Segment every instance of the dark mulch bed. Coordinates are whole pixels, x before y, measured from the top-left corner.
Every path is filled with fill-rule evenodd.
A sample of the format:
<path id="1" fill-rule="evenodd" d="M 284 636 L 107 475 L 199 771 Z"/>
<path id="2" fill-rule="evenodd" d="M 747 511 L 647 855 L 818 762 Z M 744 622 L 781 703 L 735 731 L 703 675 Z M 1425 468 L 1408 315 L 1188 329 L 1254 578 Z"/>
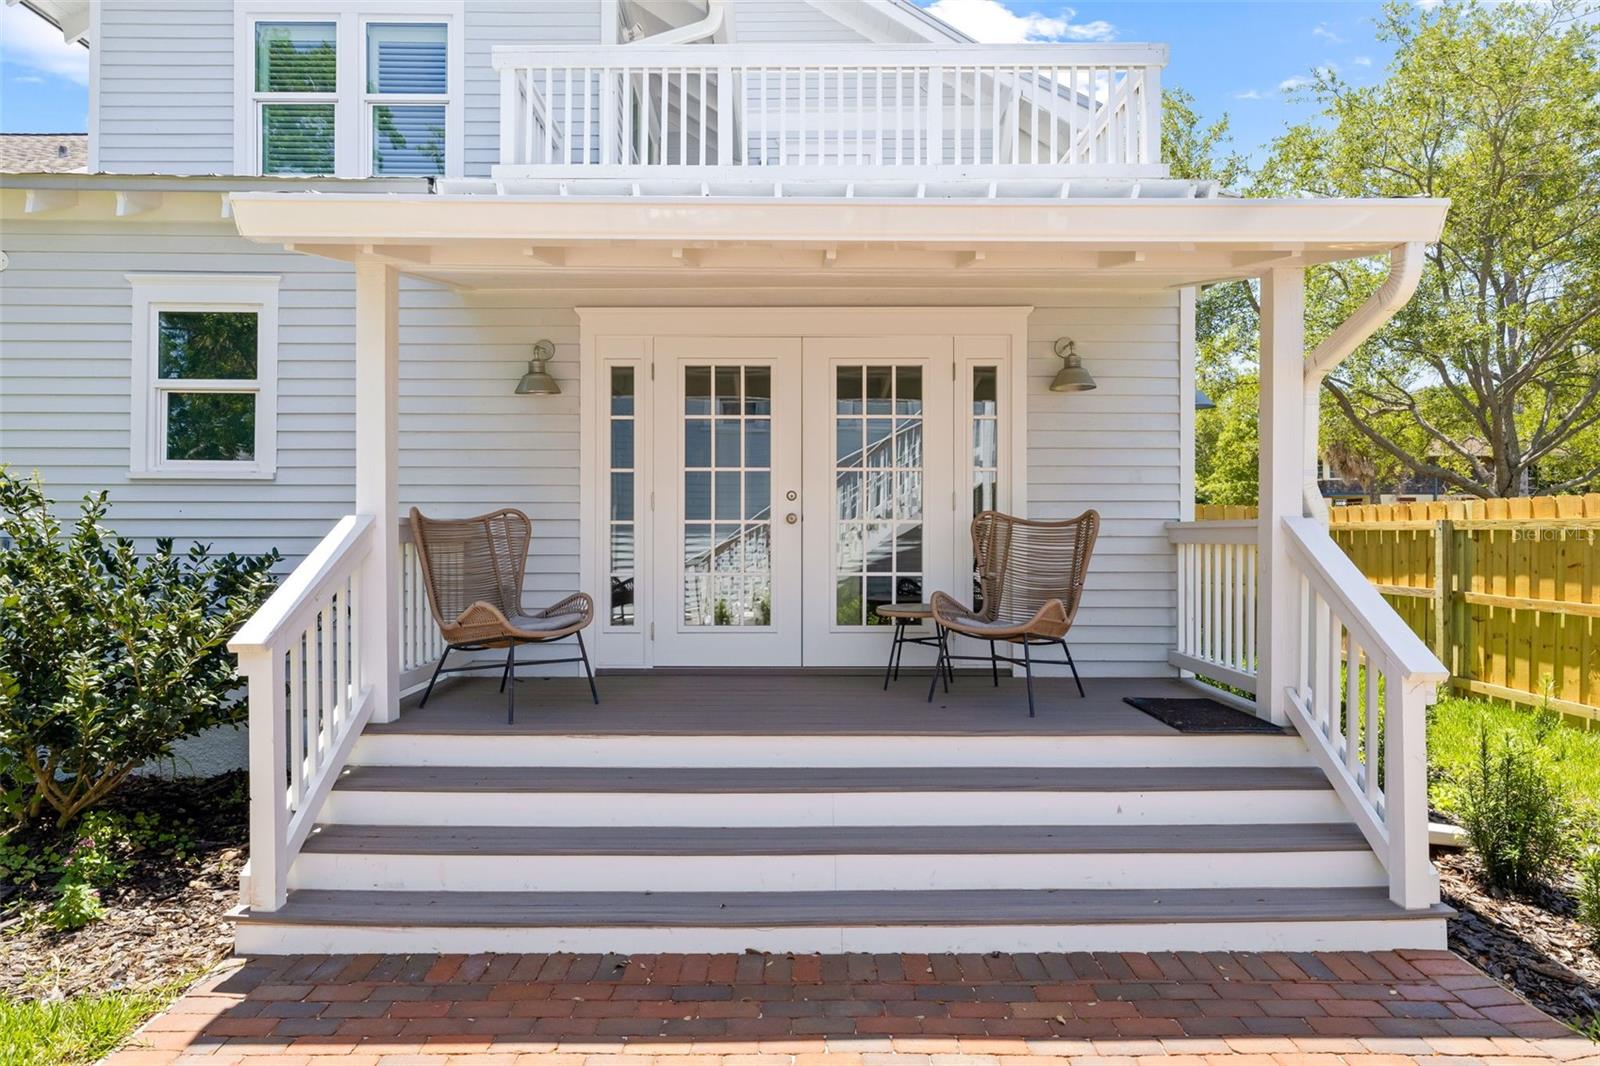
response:
<path id="1" fill-rule="evenodd" d="M 1489 894 L 1479 881 L 1477 861 L 1467 852 L 1444 852 L 1434 856 L 1440 872 L 1442 898 L 1459 912 L 1449 923 L 1449 947 L 1534 1004 L 1557 1018 L 1585 1027 L 1600 1014 L 1600 958 L 1588 932 L 1577 920 L 1577 904 L 1570 892 L 1576 876 L 1558 888 L 1548 888 L 1529 898 L 1497 897 Z"/>
<path id="2" fill-rule="evenodd" d="M 236 904 L 247 835 L 247 797 L 243 772 L 204 779 L 134 779 L 121 789 L 110 806 L 128 813 L 150 811 L 184 838 L 185 856 L 160 846 L 145 847 L 131 855 L 132 867 L 116 887 L 100 891 L 108 915 L 75 932 L 58 933 L 31 916 L 50 899 L 46 886 L 28 886 L 12 892 L 0 913 L 0 996 L 25 998 L 70 996 L 83 992 L 168 985 L 206 970 L 232 950 L 232 926 L 223 915 Z"/>

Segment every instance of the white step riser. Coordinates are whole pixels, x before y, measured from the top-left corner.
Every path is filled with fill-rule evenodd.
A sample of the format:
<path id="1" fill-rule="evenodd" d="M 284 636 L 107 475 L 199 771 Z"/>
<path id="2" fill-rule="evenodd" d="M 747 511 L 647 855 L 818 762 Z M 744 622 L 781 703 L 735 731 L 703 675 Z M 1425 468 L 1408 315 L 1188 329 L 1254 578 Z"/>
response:
<path id="1" fill-rule="evenodd" d="M 941 766 L 1012 766 L 1057 767 L 1080 766 L 1312 766 L 1310 755 L 1298 737 L 1265 735 L 1177 736 L 745 736 L 420 735 L 367 733 L 359 739 L 351 761 L 360 765 L 456 766 L 711 767 L 926 767 L 932 775 Z"/>
<path id="2" fill-rule="evenodd" d="M 450 825 L 532 826 L 721 826 L 1103 824 L 1198 824 L 1346 822 L 1349 818 L 1333 790 L 1075 793 L 1045 792 L 762 793 L 736 794 L 662 793 L 504 793 L 333 791 L 318 820 L 326 824 L 445 826 Z"/>
<path id="3" fill-rule="evenodd" d="M 633 891 L 672 892 L 891 890 L 1306 887 L 1372 887 L 1386 883 L 1384 871 L 1370 851 L 1255 853 L 976 855 L 577 856 L 387 855 L 361 853 L 304 853 L 296 859 L 289 878 L 290 889 L 417 891 Z"/>
<path id="4" fill-rule="evenodd" d="M 1447 945 L 1444 920 L 1389 921 L 1292 921 L 1225 923 L 981 926 L 826 926 L 767 928 L 474 927 L 285 925 L 248 923 L 237 926 L 236 949 L 242 955 L 394 953 L 577 952 L 585 953 L 740 952 L 747 950 L 805 953 L 875 952 L 879 953 L 1132 951 L 1373 951 L 1399 949 L 1442 950 Z"/>

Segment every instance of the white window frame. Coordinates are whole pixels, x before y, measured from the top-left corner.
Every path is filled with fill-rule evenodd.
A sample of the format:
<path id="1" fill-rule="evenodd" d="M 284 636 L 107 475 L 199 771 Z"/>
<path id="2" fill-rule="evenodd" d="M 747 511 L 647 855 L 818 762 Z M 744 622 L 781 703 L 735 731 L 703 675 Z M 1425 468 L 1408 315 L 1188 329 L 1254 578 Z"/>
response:
<path id="1" fill-rule="evenodd" d="M 276 475 L 276 444 L 279 275 L 170 275 L 138 274 L 126 275 L 132 287 L 132 392 L 130 449 L 130 476 L 146 478 L 271 479 Z M 252 379 L 162 379 L 159 374 L 159 314 L 165 311 L 232 312 L 254 313 L 257 317 L 256 377 Z M 253 393 L 255 397 L 255 454 L 252 460 L 168 460 L 165 456 L 167 395 L 173 392 Z"/>
<path id="2" fill-rule="evenodd" d="M 234 151 L 236 173 L 261 176 L 261 107 L 263 103 L 335 103 L 334 177 L 372 178 L 370 107 L 374 104 L 445 104 L 446 151 L 443 177 L 463 177 L 465 92 L 464 61 L 464 0 L 439 0 L 398 11 L 388 0 L 305 0 L 292 4 L 254 0 L 235 5 L 235 74 Z M 366 88 L 366 27 L 368 23 L 441 23 L 447 26 L 447 93 L 444 97 L 367 93 Z M 256 92 L 255 49 L 256 25 L 262 22 L 316 22 L 336 24 L 336 92 L 332 94 L 269 94 Z"/>

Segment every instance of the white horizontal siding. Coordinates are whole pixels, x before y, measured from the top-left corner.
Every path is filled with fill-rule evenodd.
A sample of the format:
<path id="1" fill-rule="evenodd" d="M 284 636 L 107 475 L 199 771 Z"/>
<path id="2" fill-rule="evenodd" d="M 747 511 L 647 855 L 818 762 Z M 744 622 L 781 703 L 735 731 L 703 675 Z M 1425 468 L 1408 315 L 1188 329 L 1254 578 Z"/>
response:
<path id="1" fill-rule="evenodd" d="M 863 43 L 868 40 L 859 32 L 839 22 L 804 0 L 735 0 L 733 22 L 736 39 L 742 43 Z"/>
<path id="2" fill-rule="evenodd" d="M 111 489 L 115 527 L 139 538 L 171 535 L 250 552 L 276 547 L 292 558 L 303 555 L 353 503 L 353 292 L 349 268 L 244 242 L 227 227 L 22 221 L 7 224 L 8 269 L 0 286 L 0 458 L 23 470 L 40 468 L 53 498 L 69 502 L 100 488 Z M 1181 514 L 1180 403 L 1177 299 L 1175 294 L 1116 291 L 956 291 L 895 289 L 586 291 L 464 293 L 410 280 L 402 286 L 400 444 L 402 501 L 442 515 L 465 515 L 515 505 L 535 518 L 535 544 L 527 584 L 543 601 L 578 584 L 579 436 L 576 306 L 623 303 L 1031 304 L 1028 361 L 1028 492 L 1032 515 L 1058 519 L 1095 507 L 1105 520 L 1072 646 L 1080 662 L 1095 672 L 1163 672 L 1173 635 L 1176 578 L 1163 524 Z M 273 272 L 281 275 L 278 477 L 271 481 L 141 481 L 128 478 L 131 311 L 127 272 Z M 534 341 L 543 336 L 557 345 L 551 369 L 564 388 L 559 398 L 518 397 L 512 391 Z M 1052 345 L 1061 335 L 1074 337 L 1099 389 L 1081 394 L 1051 394 L 1048 384 L 1060 364 Z"/>

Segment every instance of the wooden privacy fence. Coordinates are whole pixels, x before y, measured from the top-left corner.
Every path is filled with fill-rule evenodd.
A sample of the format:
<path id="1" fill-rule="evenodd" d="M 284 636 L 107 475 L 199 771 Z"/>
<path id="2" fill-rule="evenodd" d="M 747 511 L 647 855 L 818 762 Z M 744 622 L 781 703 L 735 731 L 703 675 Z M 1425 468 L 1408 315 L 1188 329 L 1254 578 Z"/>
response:
<path id="1" fill-rule="evenodd" d="M 1331 510 L 1329 532 L 1365 576 L 1450 669 L 1456 690 L 1526 704 L 1544 704 L 1589 724 L 1600 720 L 1600 494 L 1337 507 Z M 1254 518 L 1255 507 L 1196 506 L 1196 520 Z"/>

